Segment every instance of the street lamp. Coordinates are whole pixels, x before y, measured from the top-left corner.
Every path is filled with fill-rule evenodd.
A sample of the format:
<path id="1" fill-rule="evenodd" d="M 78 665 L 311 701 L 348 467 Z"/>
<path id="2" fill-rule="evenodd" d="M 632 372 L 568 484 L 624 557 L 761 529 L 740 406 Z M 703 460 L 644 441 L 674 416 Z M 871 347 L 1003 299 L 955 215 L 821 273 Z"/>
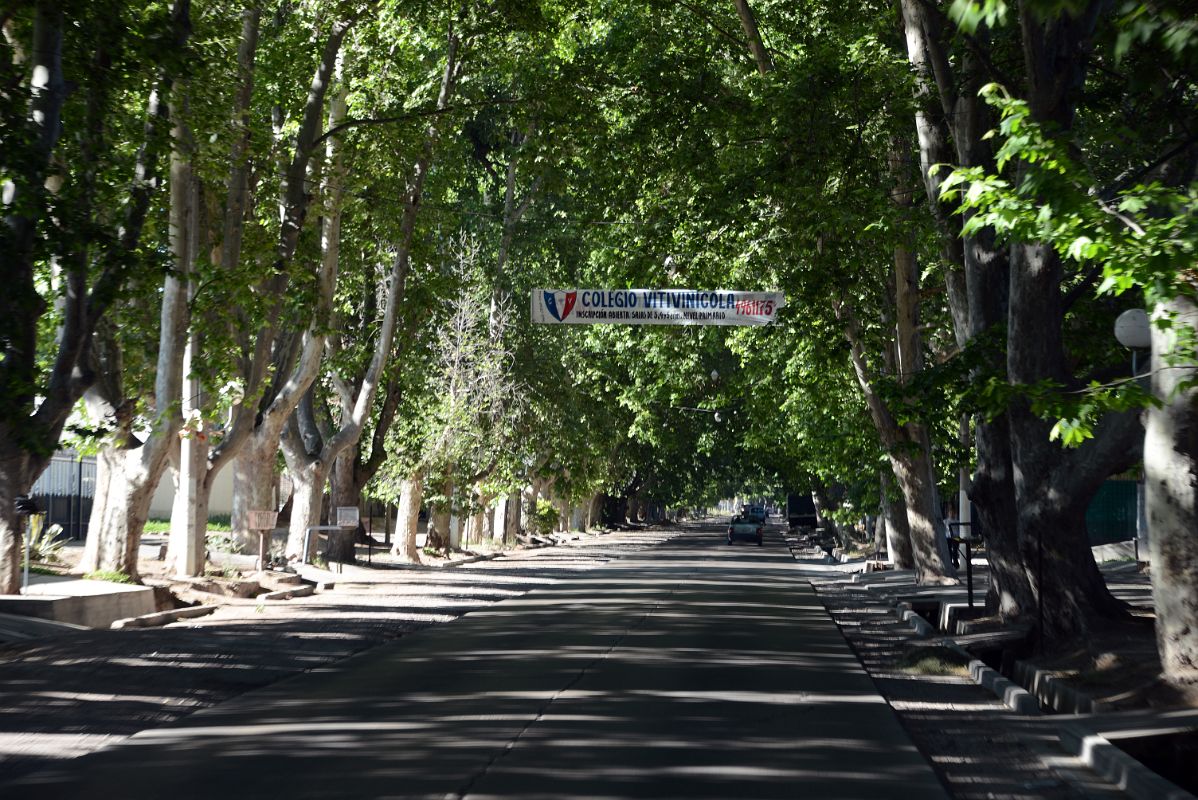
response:
<path id="1" fill-rule="evenodd" d="M 1115 323 L 1114 332 L 1116 339 L 1124 346 L 1132 350 L 1132 361 L 1133 377 L 1137 376 L 1137 350 L 1151 347 L 1151 326 L 1147 313 L 1142 309 L 1137 308 L 1127 310 L 1120 314 Z"/>
<path id="2" fill-rule="evenodd" d="M 1138 379 L 1137 355 L 1139 350 L 1151 347 L 1151 325 L 1148 315 L 1143 309 L 1136 308 L 1127 310 L 1120 314 L 1115 323 L 1114 334 L 1118 342 L 1132 351 L 1132 379 Z M 1147 547 L 1148 528 L 1146 519 L 1145 486 L 1142 476 L 1137 483 L 1137 502 L 1135 556 L 1138 562 L 1141 539 Z"/>

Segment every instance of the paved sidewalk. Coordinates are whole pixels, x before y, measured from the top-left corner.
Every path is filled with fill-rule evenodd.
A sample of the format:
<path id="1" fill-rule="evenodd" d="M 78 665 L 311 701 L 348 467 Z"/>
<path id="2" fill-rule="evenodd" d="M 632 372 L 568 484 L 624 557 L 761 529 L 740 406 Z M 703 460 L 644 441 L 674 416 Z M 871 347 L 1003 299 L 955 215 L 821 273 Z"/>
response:
<path id="1" fill-rule="evenodd" d="M 38 798 L 107 796 L 191 798 L 284 797 L 486 797 L 536 798 L 693 797 L 934 798 L 948 796 L 800 574 L 801 568 L 776 538 L 765 548 L 723 546 L 719 532 L 691 532 L 670 541 L 340 662 L 294 677 L 13 784 L 1 791 L 35 793 Z"/>

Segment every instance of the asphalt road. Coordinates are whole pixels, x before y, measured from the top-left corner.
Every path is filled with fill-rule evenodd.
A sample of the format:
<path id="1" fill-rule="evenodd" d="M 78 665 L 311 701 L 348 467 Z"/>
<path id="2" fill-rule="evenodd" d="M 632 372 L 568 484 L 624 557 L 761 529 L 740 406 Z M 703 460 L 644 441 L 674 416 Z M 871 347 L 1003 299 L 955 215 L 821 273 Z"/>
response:
<path id="1" fill-rule="evenodd" d="M 666 543 L 355 656 L 246 695 L 5 787 L 5 797 L 78 798 L 431 798 L 943 798 L 944 790 L 850 650 L 776 532 L 762 548 L 746 543 L 727 546 L 719 529 L 691 529 Z"/>

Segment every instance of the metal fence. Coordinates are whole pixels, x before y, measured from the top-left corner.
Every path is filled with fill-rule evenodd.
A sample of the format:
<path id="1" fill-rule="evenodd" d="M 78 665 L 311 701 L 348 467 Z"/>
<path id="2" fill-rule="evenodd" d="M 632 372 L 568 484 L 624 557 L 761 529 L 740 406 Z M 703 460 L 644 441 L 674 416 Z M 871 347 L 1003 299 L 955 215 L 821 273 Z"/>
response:
<path id="1" fill-rule="evenodd" d="M 96 466 L 94 457 L 80 456 L 72 451 L 60 451 L 54 455 L 49 466 L 33 486 L 32 494 L 47 513 L 46 525 L 56 524 L 60 525 L 66 538 L 80 540 L 85 539 L 95 491 Z"/>
<path id="2" fill-rule="evenodd" d="M 1131 480 L 1107 480 L 1100 488 L 1091 502 L 1086 513 L 1086 524 L 1091 545 L 1093 546 L 1136 539 L 1137 505 L 1138 482 Z"/>

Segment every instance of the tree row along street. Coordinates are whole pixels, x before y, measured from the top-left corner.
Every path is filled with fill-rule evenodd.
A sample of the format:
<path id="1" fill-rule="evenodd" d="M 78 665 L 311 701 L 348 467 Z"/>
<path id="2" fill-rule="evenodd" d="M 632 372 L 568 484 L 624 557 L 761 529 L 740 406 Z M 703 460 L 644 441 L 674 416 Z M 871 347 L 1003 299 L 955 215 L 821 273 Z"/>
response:
<path id="1" fill-rule="evenodd" d="M 873 0 L 856 4 L 738 0 L 714 4 L 553 0 L 427 6 L 384 0 L 32 0 L 0 9 L 0 480 L 0 595 L 19 595 L 26 565 L 53 572 L 54 531 L 34 539 L 38 483 L 58 453 L 95 459 L 94 490 L 77 575 L 136 584 L 147 524 L 170 529 L 162 564 L 175 582 L 211 578 L 218 549 L 265 555 L 280 570 L 315 560 L 351 564 L 385 521 L 391 558 L 412 564 L 470 550 L 504 549 L 574 530 L 616 529 L 801 497 L 814 504 L 816 544 L 864 555 L 931 591 L 961 582 L 956 534 L 983 549 L 985 584 L 978 629 L 1019 637 L 1019 647 L 1089 675 L 1121 659 L 1100 649 L 1114 637 L 1156 642 L 1150 672 L 1131 693 L 1144 705 L 1196 705 L 1198 666 L 1198 213 L 1198 38 L 1189 1 Z M 1147 563 L 1152 603 L 1135 609 L 1111 592 L 1095 557 L 1088 513 L 1111 478 L 1137 483 L 1135 561 Z M 566 324 L 633 290 L 661 305 L 684 295 L 710 307 L 647 324 Z M 348 536 L 320 535 L 341 509 L 363 512 Z M 170 519 L 150 519 L 158 485 L 169 486 Z M 214 507 L 215 488 L 232 476 L 228 519 Z M 762 315 L 741 328 L 716 315 Z"/>

